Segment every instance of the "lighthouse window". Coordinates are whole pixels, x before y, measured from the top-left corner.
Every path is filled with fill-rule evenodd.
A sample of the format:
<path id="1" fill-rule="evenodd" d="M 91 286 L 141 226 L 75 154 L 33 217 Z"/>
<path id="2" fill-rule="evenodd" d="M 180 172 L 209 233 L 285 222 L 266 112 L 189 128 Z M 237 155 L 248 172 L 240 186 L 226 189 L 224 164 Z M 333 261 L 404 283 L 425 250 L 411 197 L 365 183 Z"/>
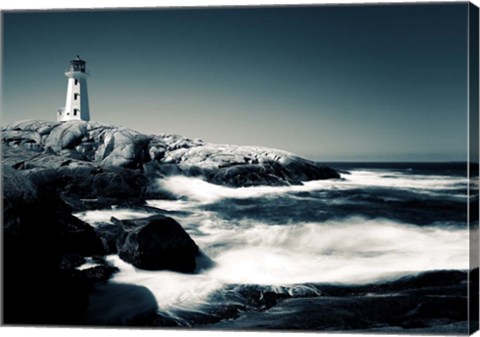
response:
<path id="1" fill-rule="evenodd" d="M 74 113 L 73 111 L 75 117 L 76 115 L 77 117 L 78 109 L 74 109 Z"/>
<path id="2" fill-rule="evenodd" d="M 79 95 L 80 94 L 76 93 L 74 95 L 74 100 L 77 100 Z"/>
<path id="3" fill-rule="evenodd" d="M 74 83 L 76 84 L 74 85 L 78 85 L 78 80 L 76 78 Z"/>

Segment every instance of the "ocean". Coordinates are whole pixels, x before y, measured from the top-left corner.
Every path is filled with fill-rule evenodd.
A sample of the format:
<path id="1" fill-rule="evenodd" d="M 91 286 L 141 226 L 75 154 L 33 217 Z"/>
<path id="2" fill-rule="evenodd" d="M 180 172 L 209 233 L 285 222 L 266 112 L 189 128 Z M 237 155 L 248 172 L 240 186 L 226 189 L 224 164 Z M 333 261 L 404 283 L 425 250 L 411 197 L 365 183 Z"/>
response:
<path id="1" fill-rule="evenodd" d="M 201 249 L 195 274 L 185 274 L 168 271 L 147 271 L 136 269 L 115 255 L 108 256 L 108 261 L 120 269 L 106 285 L 100 286 L 92 297 L 90 324 L 116 325 L 128 322 L 128 316 L 136 310 L 128 305 L 128 290 L 119 292 L 125 303 L 116 307 L 118 291 L 108 295 L 114 285 L 135 285 L 147 290 L 153 296 L 156 315 L 145 321 L 137 321 L 130 324 L 228 329 L 334 330 L 393 331 L 464 332 L 467 326 L 467 272 L 469 268 L 469 230 L 467 220 L 467 166 L 462 163 L 328 163 L 341 172 L 341 179 L 312 181 L 294 186 L 233 188 L 211 184 L 198 178 L 175 176 L 163 178 L 155 182 L 155 188 L 165 194 L 165 200 L 147 200 L 147 207 L 132 209 L 117 208 L 82 212 L 74 215 L 94 226 L 109 222 L 112 216 L 121 219 L 141 218 L 162 212 L 178 221 Z M 141 300 L 138 296 L 134 303 L 142 309 Z"/>

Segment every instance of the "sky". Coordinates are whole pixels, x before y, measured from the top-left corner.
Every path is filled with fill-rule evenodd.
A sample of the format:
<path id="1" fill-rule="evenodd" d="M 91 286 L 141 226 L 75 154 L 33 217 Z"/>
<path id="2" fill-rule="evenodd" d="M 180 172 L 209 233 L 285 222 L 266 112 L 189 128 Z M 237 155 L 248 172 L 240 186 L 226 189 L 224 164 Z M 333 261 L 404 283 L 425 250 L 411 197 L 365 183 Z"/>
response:
<path id="1" fill-rule="evenodd" d="M 265 146 L 286 150 L 319 161 L 440 161 L 467 160 L 467 3 L 456 4 L 283 7 L 203 9 L 115 10 L 37 12 L 3 12 L 2 81 L 2 126 L 17 120 L 30 119 L 55 120 L 57 108 L 64 107 L 67 80 L 64 74 L 70 60 L 79 54 L 87 63 L 91 120 L 121 125 L 149 134 L 172 133 L 216 143 Z"/>

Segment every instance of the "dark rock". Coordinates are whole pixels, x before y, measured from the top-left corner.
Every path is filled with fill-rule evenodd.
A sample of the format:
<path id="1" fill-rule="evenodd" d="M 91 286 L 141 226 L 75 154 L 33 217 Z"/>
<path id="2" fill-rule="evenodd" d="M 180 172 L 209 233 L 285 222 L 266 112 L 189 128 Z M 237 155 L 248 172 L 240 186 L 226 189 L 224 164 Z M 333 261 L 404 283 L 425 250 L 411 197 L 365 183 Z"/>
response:
<path id="1" fill-rule="evenodd" d="M 235 187 L 239 187 L 269 185 L 273 186 L 296 185 L 300 184 L 304 181 L 340 178 L 340 175 L 333 169 L 310 162 L 302 160 L 291 161 L 283 165 L 277 162 L 268 162 L 260 164 L 245 164 L 228 166 L 213 170 L 211 174 L 206 175 L 208 181 L 217 184 L 221 184 Z"/>
<path id="2" fill-rule="evenodd" d="M 25 179 L 24 175 L 7 166 L 3 166 L 2 174 L 3 190 L 3 228 L 8 229 L 20 225 L 20 219 L 22 212 L 21 205 L 30 205 L 39 197 L 40 193 L 35 185 L 30 180 Z"/>
<path id="3" fill-rule="evenodd" d="M 47 153 L 40 154 L 22 149 L 16 149 L 8 147 L 2 149 L 4 156 L 4 162 L 5 166 L 21 171 L 24 177 L 28 177 L 31 181 L 42 189 L 47 189 L 56 193 L 66 193 L 71 195 L 75 195 L 80 198 L 89 198 L 108 197 L 117 199 L 134 198 L 141 198 L 144 192 L 148 179 L 140 170 L 136 170 L 123 168 L 107 167 L 102 168 L 98 165 Z"/>
<path id="4" fill-rule="evenodd" d="M 55 214 L 47 209 L 46 213 L 39 213 L 37 207 L 29 210 L 31 216 L 17 214 L 17 221 L 14 226 L 4 229 L 4 252 L 3 257 L 4 289 L 4 324 L 82 324 L 85 312 L 88 305 L 88 297 L 91 289 L 86 279 L 79 273 L 72 271 L 64 272 L 63 268 L 69 269 L 80 262 L 72 259 L 62 259 L 66 252 L 62 236 L 62 229 L 59 223 L 55 221 Z M 5 217 L 11 217 L 10 213 Z"/>
<path id="5" fill-rule="evenodd" d="M 95 229 L 102 242 L 106 254 L 116 254 L 120 250 L 124 243 L 126 238 L 127 234 L 121 225 L 106 223 L 101 224 L 97 225 Z"/>
<path id="6" fill-rule="evenodd" d="M 83 187 L 86 189 L 90 186 L 94 190 L 91 196 L 116 197 L 122 196 L 121 198 L 141 197 L 143 194 L 143 189 L 147 182 L 147 180 L 139 170 L 121 169 L 113 169 L 94 175 L 93 180 L 91 184 L 87 184 Z M 79 185 L 79 182 L 75 185 Z"/>
<path id="7" fill-rule="evenodd" d="M 145 322 L 144 317 L 153 317 L 158 309 L 157 302 L 154 296 L 146 287 L 119 283 L 100 283 L 96 285 L 96 291 L 92 294 L 90 304 L 86 313 L 86 323 L 90 325 L 102 326 L 137 325 L 133 322 Z"/>
<path id="8" fill-rule="evenodd" d="M 69 214 L 64 214 L 58 217 L 58 222 L 60 226 L 60 239 L 64 247 L 64 251 L 67 252 L 75 253 L 86 256 L 99 255 L 105 254 L 102 242 L 93 228 L 88 224 Z"/>
<path id="9" fill-rule="evenodd" d="M 81 254 L 66 253 L 61 257 L 59 266 L 60 270 L 72 270 L 80 266 L 85 263 L 86 260 L 84 256 L 80 255 Z"/>
<path id="10" fill-rule="evenodd" d="M 96 266 L 91 268 L 85 269 L 83 272 L 85 276 L 88 280 L 94 284 L 107 282 L 115 273 L 119 271 L 120 270 L 116 267 L 107 265 L 99 265 L 101 266 Z"/>
<path id="11" fill-rule="evenodd" d="M 283 170 L 284 169 L 288 172 L 288 176 L 292 179 L 297 179 L 303 181 L 319 180 L 328 179 L 335 179 L 340 178 L 339 173 L 333 169 L 313 162 L 296 160 L 298 161 L 291 161 L 283 165 Z"/>
<path id="12" fill-rule="evenodd" d="M 283 293 L 278 293 L 270 291 L 264 291 L 257 289 L 254 287 L 249 287 L 247 286 L 240 290 L 240 294 L 245 298 L 246 304 L 248 306 L 254 307 L 258 310 L 264 310 L 268 309 L 272 307 L 282 300 L 291 297 L 287 294 Z"/>
<path id="13" fill-rule="evenodd" d="M 5 267 L 3 307 L 3 324 L 30 325 L 77 325 L 84 324 L 85 313 L 88 306 L 91 287 L 84 276 L 79 272 L 63 272 L 58 270 L 45 268 L 41 269 L 33 268 L 28 264 L 20 271 Z M 6 274 L 14 271 L 18 273 L 14 277 Z"/>
<path id="14" fill-rule="evenodd" d="M 280 186 L 288 185 L 290 183 L 300 184 L 300 181 L 296 180 L 297 181 L 288 180 L 283 176 L 279 176 L 275 174 L 275 168 L 271 165 L 252 165 L 242 165 L 223 168 L 214 171 L 212 175 L 207 175 L 207 180 L 212 183 L 217 184 L 221 184 L 234 187 L 242 186 L 246 187 L 251 186 L 267 185 Z"/>
<path id="15" fill-rule="evenodd" d="M 119 257 L 140 269 L 155 270 L 165 269 L 188 273 L 194 272 L 196 265 L 196 259 L 198 252 L 198 247 L 195 243 L 180 225 L 172 218 L 160 216 L 152 216 L 152 217 L 136 220 L 125 220 L 121 221 L 127 234 L 125 241 L 119 252 Z"/>
<path id="16" fill-rule="evenodd" d="M 70 193 L 60 193 L 59 196 L 64 203 L 73 211 L 71 212 L 76 212 L 89 210 L 89 209 L 85 202 L 81 200 L 78 196 L 69 194 Z"/>
<path id="17" fill-rule="evenodd" d="M 82 273 L 74 269 L 83 261 L 83 255 L 103 254 L 103 247 L 92 227 L 72 216 L 68 206 L 55 194 L 45 187 L 40 188 L 22 172 L 4 165 L 3 170 L 4 187 L 3 202 L 4 206 L 3 245 L 4 298 L 3 302 L 4 324 L 82 324 L 87 306 L 91 285 Z"/>

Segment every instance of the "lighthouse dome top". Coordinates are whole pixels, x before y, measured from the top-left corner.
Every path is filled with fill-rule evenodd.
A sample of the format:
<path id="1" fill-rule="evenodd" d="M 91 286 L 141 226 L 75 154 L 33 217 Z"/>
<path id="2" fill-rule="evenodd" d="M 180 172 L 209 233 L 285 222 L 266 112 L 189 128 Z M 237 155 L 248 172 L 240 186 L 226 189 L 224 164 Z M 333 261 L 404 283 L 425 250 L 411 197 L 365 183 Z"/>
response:
<path id="1" fill-rule="evenodd" d="M 84 60 L 80 59 L 79 55 L 77 55 L 76 59 L 70 61 L 70 66 L 69 71 L 82 72 L 86 72 L 86 63 Z"/>

